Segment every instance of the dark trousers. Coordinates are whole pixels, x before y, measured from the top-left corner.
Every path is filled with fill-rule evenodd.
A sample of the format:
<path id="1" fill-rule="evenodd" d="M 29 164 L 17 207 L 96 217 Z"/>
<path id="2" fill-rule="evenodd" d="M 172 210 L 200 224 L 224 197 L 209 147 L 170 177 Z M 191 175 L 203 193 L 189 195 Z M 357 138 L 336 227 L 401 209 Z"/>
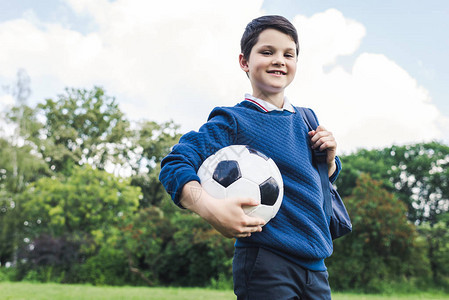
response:
<path id="1" fill-rule="evenodd" d="M 245 300 L 308 299 L 318 299 L 322 300 L 331 299 L 331 293 L 328 281 L 328 275 L 327 271 L 312 271 L 305 269 L 274 253 L 264 248 L 235 248 L 233 263 L 234 290 L 238 300 Z"/>

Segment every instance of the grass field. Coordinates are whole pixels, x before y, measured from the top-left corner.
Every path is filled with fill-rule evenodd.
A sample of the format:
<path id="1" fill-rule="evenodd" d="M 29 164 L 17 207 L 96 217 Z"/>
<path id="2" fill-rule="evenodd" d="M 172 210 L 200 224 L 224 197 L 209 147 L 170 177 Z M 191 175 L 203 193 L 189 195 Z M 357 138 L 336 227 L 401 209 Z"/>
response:
<path id="1" fill-rule="evenodd" d="M 190 300 L 215 300 L 236 299 L 232 291 L 220 291 L 207 289 L 191 288 L 157 288 L 135 287 L 97 287 L 85 285 L 67 285 L 57 284 L 21 283 L 0 282 L 0 299 L 47 300 L 68 300 L 97 299 L 112 300 L 121 299 L 125 300 L 134 299 L 147 299 L 151 300 L 156 299 L 179 300 L 183 299 Z M 426 299 L 449 299 L 449 295 L 439 294 L 393 295 L 371 295 L 349 294 L 333 294 L 333 299 L 342 300 L 346 299 L 353 300 L 401 299 L 405 300 Z"/>

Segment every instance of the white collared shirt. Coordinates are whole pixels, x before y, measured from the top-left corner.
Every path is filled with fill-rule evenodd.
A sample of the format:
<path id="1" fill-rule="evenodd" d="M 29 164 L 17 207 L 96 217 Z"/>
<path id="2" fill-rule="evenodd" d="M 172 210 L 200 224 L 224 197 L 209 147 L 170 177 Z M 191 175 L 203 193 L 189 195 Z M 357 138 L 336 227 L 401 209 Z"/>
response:
<path id="1" fill-rule="evenodd" d="M 273 104 L 261 99 L 254 97 L 253 96 L 249 94 L 245 94 L 245 101 L 248 101 L 258 106 L 261 110 L 265 112 L 276 111 L 282 111 L 286 110 L 292 113 L 296 113 L 292 105 L 289 100 L 285 96 L 284 99 L 284 103 L 282 108 L 279 108 Z"/>

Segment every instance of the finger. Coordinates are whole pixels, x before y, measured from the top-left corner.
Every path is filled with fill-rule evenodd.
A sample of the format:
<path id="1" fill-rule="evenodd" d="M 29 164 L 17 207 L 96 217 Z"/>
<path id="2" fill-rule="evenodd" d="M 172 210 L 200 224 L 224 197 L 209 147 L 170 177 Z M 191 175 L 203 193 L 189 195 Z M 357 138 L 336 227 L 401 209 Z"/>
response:
<path id="1" fill-rule="evenodd" d="M 320 137 L 320 138 L 315 140 L 314 142 L 312 139 L 312 149 L 314 149 L 319 148 L 325 141 L 326 143 L 326 137 Z"/>
<path id="2" fill-rule="evenodd" d="M 253 233 L 256 232 L 261 232 L 262 230 L 262 226 L 253 226 L 255 227 L 250 227 L 250 230 L 249 231 Z"/>
<path id="3" fill-rule="evenodd" d="M 243 234 L 238 234 L 233 237 L 235 238 L 241 238 L 250 237 L 251 235 L 251 233 L 241 233 Z"/>
<path id="4" fill-rule="evenodd" d="M 328 149 L 333 150 L 331 149 L 336 148 L 336 143 L 334 138 L 332 137 L 325 137 L 321 139 L 313 146 L 314 149 L 319 148 L 320 152 L 321 151 Z"/>
<path id="5" fill-rule="evenodd" d="M 317 145 L 311 148 L 316 149 L 320 150 L 318 151 L 323 151 L 327 150 L 332 151 L 336 149 L 336 145 L 335 143 L 330 141 L 327 141 Z"/>
<path id="6" fill-rule="evenodd" d="M 242 227 L 238 230 L 234 232 L 233 237 L 239 238 L 252 236 L 251 235 L 251 234 L 257 232 L 261 232 L 262 230 L 262 226 L 258 225 L 256 226 L 252 226 Z"/>
<path id="7" fill-rule="evenodd" d="M 262 226 L 266 224 L 265 220 L 262 219 L 257 217 L 246 216 L 246 218 L 242 225 L 246 228 L 251 227 L 257 227 Z"/>
<path id="8" fill-rule="evenodd" d="M 312 144 L 312 148 L 315 149 L 320 147 L 324 144 L 331 145 L 335 143 L 335 140 L 333 136 L 331 135 L 326 135 L 328 136 L 324 136 L 319 139 Z M 326 148 L 328 148 L 327 146 Z M 320 150 L 322 150 L 321 148 Z"/>
<path id="9" fill-rule="evenodd" d="M 326 131 L 319 131 L 321 132 L 316 132 L 316 134 L 312 137 L 311 138 L 312 143 L 315 143 L 320 139 L 327 137 L 332 137 L 333 139 L 333 135 L 332 132 Z"/>
<path id="10" fill-rule="evenodd" d="M 327 134 L 327 132 L 319 132 L 317 131 L 311 138 L 311 142 L 314 143 L 315 143 L 320 139 L 323 137 L 325 137 Z"/>
<path id="11" fill-rule="evenodd" d="M 238 198 L 237 200 L 240 206 L 244 206 L 246 205 L 251 206 L 255 206 L 260 204 L 260 201 L 253 198 Z"/>
<path id="12" fill-rule="evenodd" d="M 317 132 L 326 131 L 327 131 L 325 127 L 321 125 L 319 125 L 316 130 Z"/>
<path id="13" fill-rule="evenodd" d="M 319 148 L 320 151 L 323 151 L 327 149 L 331 150 L 336 148 L 336 145 L 335 141 L 329 140 L 331 141 L 327 141 L 322 144 Z"/>
<path id="14" fill-rule="evenodd" d="M 256 227 L 251 227 L 244 231 L 245 232 L 240 232 L 235 234 L 235 237 L 248 237 L 252 235 L 252 233 L 259 232 L 263 231 L 262 230 L 262 227 L 258 226 Z"/>

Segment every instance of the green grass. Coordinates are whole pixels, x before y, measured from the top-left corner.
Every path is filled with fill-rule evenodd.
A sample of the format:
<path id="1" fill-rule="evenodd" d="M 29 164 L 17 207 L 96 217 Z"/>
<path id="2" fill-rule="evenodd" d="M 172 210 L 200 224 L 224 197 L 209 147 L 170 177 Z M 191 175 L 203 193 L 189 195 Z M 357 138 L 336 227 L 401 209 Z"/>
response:
<path id="1" fill-rule="evenodd" d="M 71 285 L 30 283 L 22 282 L 17 283 L 5 282 L 0 282 L 0 299 L 7 299 L 42 300 L 46 299 L 57 300 L 67 300 L 74 299 L 78 300 L 87 299 L 103 299 L 107 300 L 124 299 L 157 299 L 178 300 L 182 299 L 191 300 L 211 299 L 215 300 L 236 299 L 232 291 L 220 291 L 207 289 L 193 288 L 158 288 L 136 287 L 98 287 L 86 285 Z M 332 296 L 334 300 L 343 300 L 347 299 L 352 300 L 403 299 L 411 300 L 420 299 L 449 299 L 449 295 L 424 293 L 413 295 L 386 295 L 388 296 L 376 295 L 344 294 L 336 293 Z"/>

